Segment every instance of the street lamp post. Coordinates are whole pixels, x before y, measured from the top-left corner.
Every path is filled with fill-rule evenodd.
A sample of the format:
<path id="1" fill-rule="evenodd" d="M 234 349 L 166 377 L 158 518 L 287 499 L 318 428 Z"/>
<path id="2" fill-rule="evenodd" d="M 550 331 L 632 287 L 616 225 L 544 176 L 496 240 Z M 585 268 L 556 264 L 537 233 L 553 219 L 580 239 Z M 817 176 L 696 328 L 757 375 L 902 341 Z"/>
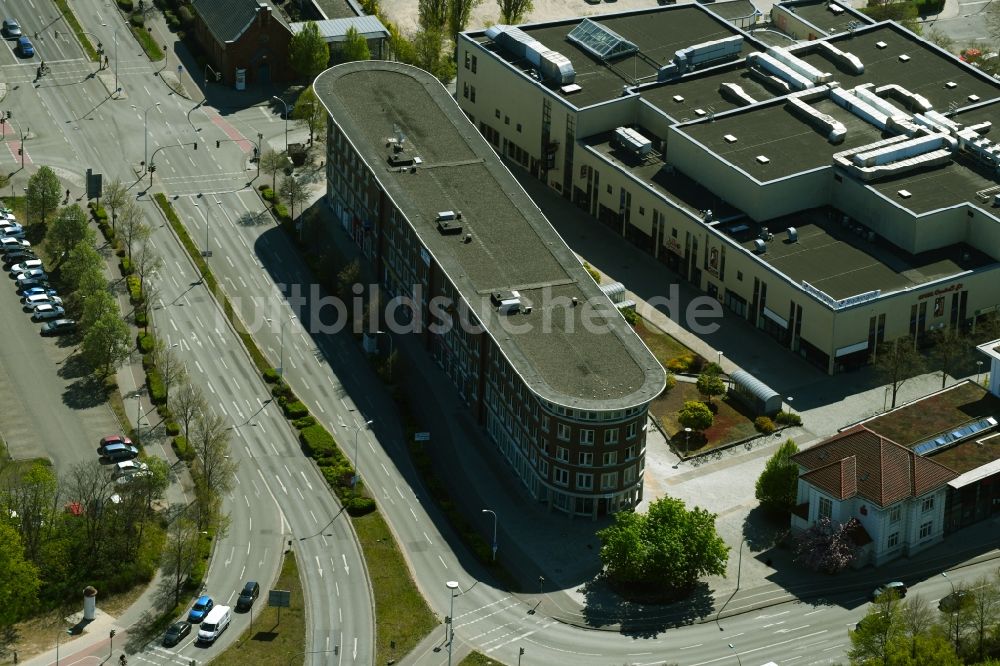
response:
<path id="1" fill-rule="evenodd" d="M 22 132 L 19 127 L 18 129 L 20 136 L 20 145 L 19 149 L 21 165 L 21 169 L 24 170 L 25 150 L 24 140 L 30 135 L 30 127 L 26 127 L 26 131 Z M 981 365 L 981 362 L 978 363 Z"/>
<path id="2" fill-rule="evenodd" d="M 960 630 L 957 614 L 960 609 L 961 604 L 960 600 L 957 596 L 954 584 L 948 576 L 946 572 L 941 572 L 941 576 L 948 580 L 951 587 L 952 610 L 951 614 L 954 621 L 955 633 L 954 640 L 956 652 L 959 648 L 960 636 L 959 630 Z"/>
<path id="3" fill-rule="evenodd" d="M 284 107 L 285 111 L 284 115 L 285 125 L 285 150 L 287 153 L 288 147 L 288 118 L 289 112 L 287 103 L 282 99 L 276 96 L 272 96 L 272 99 L 276 100 L 282 103 Z"/>
<path id="4" fill-rule="evenodd" d="M 788 410 L 790 415 L 792 413 L 792 409 L 793 397 L 791 396 L 786 396 L 786 401 L 788 405 Z"/>
<path id="5" fill-rule="evenodd" d="M 144 174 L 148 168 L 148 111 L 153 108 L 161 105 L 160 101 L 155 103 L 147 107 L 143 112 L 144 124 L 144 158 L 143 162 Z M 138 106 L 131 105 L 133 109 L 138 110 Z"/>
<path id="6" fill-rule="evenodd" d="M 742 664 L 740 656 L 735 647 L 734 644 L 730 643 L 729 642 L 728 646 L 733 652 L 737 658 L 739 666 L 742 666 Z"/>
<path id="7" fill-rule="evenodd" d="M 285 328 L 289 323 L 298 317 L 295 314 L 289 315 L 289 319 L 283 322 L 280 329 L 279 360 L 279 366 L 277 369 L 278 376 L 283 378 L 284 366 L 284 334 Z M 270 324 L 274 321 L 270 317 L 265 320 Z"/>
<path id="8" fill-rule="evenodd" d="M 455 592 L 459 586 L 456 581 L 447 581 L 446 586 L 450 591 L 450 610 L 449 615 L 446 619 L 446 636 L 448 643 L 448 666 L 452 665 L 452 647 L 454 635 L 454 604 Z"/>
<path id="9" fill-rule="evenodd" d="M 493 519 L 493 528 L 492 551 L 492 561 L 496 561 L 496 555 L 498 546 L 497 537 L 497 529 L 498 519 L 495 511 L 488 509 L 482 509 L 482 513 L 488 513 L 492 515 Z"/>
<path id="10" fill-rule="evenodd" d="M 685 435 L 685 455 L 689 454 L 689 438 L 692 431 L 691 427 L 684 427 Z"/>
<path id="11" fill-rule="evenodd" d="M 137 412 L 136 431 L 135 431 L 137 442 L 141 444 L 141 429 L 142 411 L 141 394 L 137 393 L 135 397 L 137 404 Z"/>
<path id="12" fill-rule="evenodd" d="M 355 472 L 352 478 L 352 489 L 356 487 L 357 482 L 360 476 L 359 455 L 359 436 L 361 429 L 372 425 L 373 420 L 368 420 L 361 424 L 354 426 L 346 424 L 341 424 L 346 428 L 355 430 L 355 441 L 354 458 Z"/>
<path id="13" fill-rule="evenodd" d="M 392 379 L 392 372 L 393 358 L 392 354 L 393 350 L 393 345 L 392 336 L 388 332 L 381 330 L 377 330 L 376 333 L 378 335 L 385 335 L 389 341 L 389 352 L 387 364 L 388 366 L 388 380 L 391 385 Z"/>
<path id="14" fill-rule="evenodd" d="M 980 382 L 981 370 L 983 363 L 983 361 L 979 360 L 980 361 L 976 361 L 977 369 L 977 374 L 976 383 L 979 384 Z M 23 166 L 23 155 L 22 157 L 22 168 Z"/>

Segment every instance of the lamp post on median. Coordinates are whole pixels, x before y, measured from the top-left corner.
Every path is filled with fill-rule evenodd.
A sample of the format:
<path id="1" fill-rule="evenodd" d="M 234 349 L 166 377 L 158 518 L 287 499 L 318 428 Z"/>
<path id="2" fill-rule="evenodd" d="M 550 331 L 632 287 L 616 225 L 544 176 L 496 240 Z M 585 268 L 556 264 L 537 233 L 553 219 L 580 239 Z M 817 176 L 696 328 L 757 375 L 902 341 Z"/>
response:
<path id="1" fill-rule="evenodd" d="M 292 315 L 289 315 L 289 319 L 283 322 L 280 327 L 279 362 L 279 366 L 277 369 L 278 376 L 283 378 L 284 364 L 284 344 L 283 346 L 285 328 L 289 323 L 297 318 L 293 313 Z M 270 318 L 266 318 L 267 324 L 271 324 L 274 321 Z"/>
<path id="2" fill-rule="evenodd" d="M 148 111 L 154 107 L 158 107 L 162 104 L 160 102 L 156 102 L 149 106 L 143 111 L 144 125 L 144 158 L 143 162 L 144 172 L 148 169 Z M 133 109 L 138 110 L 137 105 L 130 105 Z"/>
<path id="3" fill-rule="evenodd" d="M 495 562 L 498 545 L 497 540 L 497 529 L 498 519 L 495 511 L 488 509 L 482 509 L 482 513 L 488 513 L 492 515 L 493 519 L 493 528 L 492 551 L 492 561 Z"/>
<path id="4" fill-rule="evenodd" d="M 684 427 L 685 435 L 685 455 L 689 454 L 689 438 L 692 431 L 691 427 Z"/>
<path id="5" fill-rule="evenodd" d="M 737 658 L 739 666 L 742 666 L 742 664 L 740 656 L 735 647 L 734 644 L 730 643 L 729 642 L 728 646 L 733 652 Z"/>
<path id="6" fill-rule="evenodd" d="M 282 99 L 276 96 L 272 96 L 272 99 L 276 100 L 282 103 L 284 107 L 285 111 L 284 115 L 285 125 L 285 148 L 286 154 L 288 149 L 288 118 L 289 112 L 287 103 Z"/>
<path id="7" fill-rule="evenodd" d="M 355 472 L 352 478 L 352 489 L 355 488 L 360 476 L 359 455 L 359 436 L 361 429 L 371 426 L 374 420 L 368 420 L 361 424 L 354 426 L 346 424 L 342 424 L 342 426 L 349 429 L 353 428 L 355 431 L 355 441 L 354 458 Z"/>
<path id="8" fill-rule="evenodd" d="M 376 333 L 378 335 L 385 335 L 389 342 L 389 351 L 387 363 L 388 369 L 388 380 L 391 385 L 392 380 L 393 350 L 393 343 L 391 335 L 387 332 L 382 330 L 377 330 Z"/>
<path id="9" fill-rule="evenodd" d="M 446 586 L 450 591 L 451 596 L 450 601 L 450 610 L 449 615 L 446 619 L 446 636 L 448 643 L 448 666 L 452 665 L 452 647 L 454 635 L 454 604 L 455 592 L 459 586 L 456 581 L 447 581 Z"/>

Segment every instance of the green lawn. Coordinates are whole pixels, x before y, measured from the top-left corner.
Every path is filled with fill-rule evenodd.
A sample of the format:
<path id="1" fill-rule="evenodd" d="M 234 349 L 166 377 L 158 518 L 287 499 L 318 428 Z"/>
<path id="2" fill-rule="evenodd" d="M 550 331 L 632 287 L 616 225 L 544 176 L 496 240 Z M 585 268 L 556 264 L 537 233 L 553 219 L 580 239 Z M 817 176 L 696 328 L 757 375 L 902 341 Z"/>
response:
<path id="1" fill-rule="evenodd" d="M 500 662 L 492 660 L 492 659 L 478 652 L 474 651 L 470 654 L 459 663 L 459 666 L 499 666 Z"/>
<path id="2" fill-rule="evenodd" d="M 278 621 L 278 608 L 267 607 L 266 594 L 262 593 L 254 607 L 253 627 L 242 634 L 238 640 L 217 658 L 213 659 L 212 663 L 221 666 L 272 666 L 276 664 L 302 663 L 303 647 L 305 643 L 305 617 L 303 593 L 294 553 L 287 553 L 284 559 L 280 575 L 273 589 L 287 590 L 291 592 L 291 606 L 280 610 L 280 625 Z"/>
<path id="3" fill-rule="evenodd" d="M 376 664 L 385 664 L 393 659 L 398 660 L 419 643 L 438 623 L 414 583 L 407 566 L 393 536 L 378 511 L 351 520 L 360 540 L 374 592 L 377 629 L 376 644 Z"/>
<path id="4" fill-rule="evenodd" d="M 924 440 L 929 439 L 947 429 L 953 428 L 970 420 L 997 414 L 1000 410 L 1000 400 L 973 382 L 961 384 L 952 389 L 923 400 L 917 404 L 894 411 L 871 421 L 866 424 L 872 430 L 904 446 L 912 445 Z"/>
<path id="5" fill-rule="evenodd" d="M 669 361 L 673 358 L 687 354 L 695 353 L 677 340 L 654 326 L 641 317 L 635 328 L 636 332 L 665 369 Z"/>

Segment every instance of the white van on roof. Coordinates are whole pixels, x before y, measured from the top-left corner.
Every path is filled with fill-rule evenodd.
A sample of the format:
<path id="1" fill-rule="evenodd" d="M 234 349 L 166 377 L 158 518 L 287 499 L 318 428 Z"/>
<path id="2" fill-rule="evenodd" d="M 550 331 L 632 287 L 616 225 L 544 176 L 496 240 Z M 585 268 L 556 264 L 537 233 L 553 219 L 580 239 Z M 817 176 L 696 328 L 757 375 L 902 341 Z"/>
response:
<path id="1" fill-rule="evenodd" d="M 232 615 L 230 606 L 219 605 L 214 607 L 208 614 L 202 622 L 199 629 L 197 637 L 198 642 L 205 643 L 213 643 L 230 624 Z"/>

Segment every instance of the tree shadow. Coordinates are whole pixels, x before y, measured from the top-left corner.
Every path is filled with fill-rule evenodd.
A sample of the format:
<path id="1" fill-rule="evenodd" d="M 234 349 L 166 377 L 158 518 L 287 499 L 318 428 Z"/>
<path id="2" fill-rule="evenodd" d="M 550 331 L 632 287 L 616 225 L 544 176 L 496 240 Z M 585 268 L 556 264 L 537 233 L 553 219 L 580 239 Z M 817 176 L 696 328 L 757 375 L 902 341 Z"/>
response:
<path id="1" fill-rule="evenodd" d="M 637 638 L 654 638 L 667 629 L 688 625 L 710 615 L 714 610 L 714 599 L 707 583 L 699 581 L 687 596 L 682 599 L 666 603 L 644 603 L 625 599 L 614 590 L 603 575 L 583 584 L 582 590 L 584 594 L 583 617 L 588 626 L 595 628 L 618 625 L 621 634 Z"/>
<path id="2" fill-rule="evenodd" d="M 151 641 L 157 638 L 160 633 L 177 618 L 165 617 L 164 613 L 174 608 L 175 592 L 170 579 L 165 575 L 158 579 L 152 597 L 152 607 L 146 610 L 135 623 L 129 629 L 128 637 L 124 646 L 125 651 L 132 653 L 138 653 Z"/>
<path id="3" fill-rule="evenodd" d="M 13 648 L 17 641 L 19 636 L 15 628 L 11 625 L 0 627 L 0 657 L 5 659 L 12 658 L 14 653 Z"/>
<path id="4" fill-rule="evenodd" d="M 244 213 L 237 219 L 237 223 L 242 226 L 257 226 L 271 223 L 271 218 L 266 210 L 261 210 L 257 211 L 248 211 Z"/>
<path id="5" fill-rule="evenodd" d="M 84 359 L 82 354 L 72 353 L 62 363 L 57 373 L 61 378 L 68 380 L 72 379 L 85 378 L 92 374 L 92 369 Z"/>
<path id="6" fill-rule="evenodd" d="M 789 519 L 787 514 L 779 515 L 760 506 L 757 506 L 749 512 L 743 523 L 743 538 L 751 552 L 756 553 L 774 548 L 784 539 L 789 530 Z"/>

